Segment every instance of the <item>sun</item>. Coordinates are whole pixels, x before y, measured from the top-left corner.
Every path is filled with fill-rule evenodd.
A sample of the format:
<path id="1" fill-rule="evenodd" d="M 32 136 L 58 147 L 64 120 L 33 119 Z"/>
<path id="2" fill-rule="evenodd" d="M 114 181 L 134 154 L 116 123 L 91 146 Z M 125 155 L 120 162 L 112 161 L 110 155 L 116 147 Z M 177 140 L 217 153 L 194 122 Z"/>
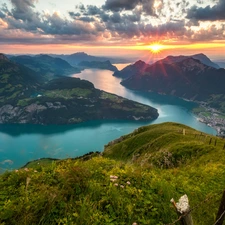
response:
<path id="1" fill-rule="evenodd" d="M 158 43 L 154 43 L 148 46 L 148 47 L 152 53 L 157 54 L 155 53 L 160 53 L 161 51 L 162 49 L 163 51 L 164 46 Z"/>

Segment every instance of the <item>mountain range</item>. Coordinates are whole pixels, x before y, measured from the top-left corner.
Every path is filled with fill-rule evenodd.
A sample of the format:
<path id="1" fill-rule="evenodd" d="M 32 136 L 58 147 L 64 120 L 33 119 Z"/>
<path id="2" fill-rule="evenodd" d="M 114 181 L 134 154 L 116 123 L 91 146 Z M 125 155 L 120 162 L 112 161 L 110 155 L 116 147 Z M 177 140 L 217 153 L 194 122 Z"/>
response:
<path id="1" fill-rule="evenodd" d="M 167 56 L 166 58 L 159 60 L 156 62 L 154 63 L 171 64 L 172 64 L 180 62 L 186 59 L 192 58 L 200 61 L 201 63 L 214 68 L 218 69 L 220 68 L 217 64 L 213 62 L 205 55 L 201 53 L 200 54 L 196 54 L 191 56 L 182 56 L 184 55 L 176 56 Z M 129 65 L 120 71 L 116 71 L 113 75 L 124 79 L 143 72 L 152 64 L 147 64 L 143 61 L 142 60 L 138 60 L 136 63 Z"/>
<path id="2" fill-rule="evenodd" d="M 149 106 L 134 102 L 112 94 L 96 89 L 91 82 L 70 77 L 61 77 L 50 80 L 29 68 L 10 60 L 2 54 L 0 54 L 0 123 L 20 123 L 43 124 L 72 124 L 92 120 L 122 119 L 123 120 L 152 120 L 158 117 L 158 114 L 157 110 Z M 41 56 L 49 60 L 49 56 Z"/>
<path id="3" fill-rule="evenodd" d="M 44 75 L 49 78 L 53 78 L 55 76 L 59 76 L 68 75 L 81 72 L 79 71 L 81 70 L 76 67 L 71 66 L 69 63 L 64 60 L 60 58 L 55 58 L 48 55 L 38 55 L 32 56 L 26 55 L 23 55 L 19 56 L 15 56 L 10 58 L 10 60 L 17 63 L 25 66 L 31 69 L 40 74 Z"/>
<path id="4" fill-rule="evenodd" d="M 217 96 L 216 101 L 212 104 L 217 105 L 217 109 L 225 111 L 224 104 L 223 105 L 225 91 L 224 87 L 225 79 L 225 69 L 217 69 L 217 66 L 212 63 L 207 57 L 202 54 L 198 54 L 193 57 L 185 56 L 169 56 L 150 65 L 142 61 L 138 61 L 135 63 L 124 68 L 123 70 L 115 72 L 113 76 L 123 77 L 121 84 L 130 89 L 155 92 L 180 97 L 191 100 L 203 101 L 207 102 L 213 97 Z"/>
<path id="5" fill-rule="evenodd" d="M 83 61 L 89 62 L 96 61 L 94 62 L 99 62 L 110 61 L 110 62 L 115 64 L 116 63 L 128 63 L 131 61 L 128 59 L 122 58 L 110 57 L 106 57 L 96 56 L 88 55 L 87 53 L 83 52 L 79 52 L 72 54 L 68 55 L 64 55 L 50 54 L 50 56 L 55 57 L 61 58 L 62 59 L 66 61 L 72 65 L 72 66 L 76 66 Z"/>

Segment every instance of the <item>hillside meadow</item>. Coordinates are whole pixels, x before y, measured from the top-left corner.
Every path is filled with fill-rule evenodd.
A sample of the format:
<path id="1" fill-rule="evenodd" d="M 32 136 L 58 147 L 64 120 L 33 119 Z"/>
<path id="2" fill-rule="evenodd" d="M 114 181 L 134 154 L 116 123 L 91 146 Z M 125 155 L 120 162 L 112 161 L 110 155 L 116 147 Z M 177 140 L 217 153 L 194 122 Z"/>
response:
<path id="1" fill-rule="evenodd" d="M 173 206 L 170 202 L 171 198 L 178 200 L 182 195 L 187 194 L 191 205 L 194 225 L 205 225 L 214 223 L 224 187 L 225 181 L 225 140 L 217 137 L 208 135 L 181 124 L 171 123 L 164 123 L 139 128 L 132 133 L 124 136 L 108 144 L 103 153 L 93 153 L 77 159 L 57 160 L 44 159 L 31 162 L 24 167 L 17 170 L 4 173 L 0 177 L 0 225 L 17 224 L 81 224 L 85 225 L 102 224 L 145 224 L 160 225 L 172 223 L 178 218 Z"/>

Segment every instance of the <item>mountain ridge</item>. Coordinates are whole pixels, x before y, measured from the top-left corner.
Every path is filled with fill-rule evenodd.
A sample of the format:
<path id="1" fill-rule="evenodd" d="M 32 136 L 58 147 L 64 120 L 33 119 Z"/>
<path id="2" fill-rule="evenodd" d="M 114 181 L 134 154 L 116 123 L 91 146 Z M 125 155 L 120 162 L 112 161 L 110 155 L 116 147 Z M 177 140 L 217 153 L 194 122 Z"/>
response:
<path id="1" fill-rule="evenodd" d="M 225 168 L 224 141 L 220 138 L 200 132 L 182 124 L 172 123 L 163 123 L 142 127 L 108 144 L 102 154 L 92 153 L 76 159 L 71 158 L 62 160 L 39 159 L 29 163 L 24 167 L 14 171 L 7 172 L 0 176 L 0 194 L 1 198 L 0 211 L 0 222 L 7 224 L 36 224 L 40 223 L 45 224 L 66 223 L 87 225 L 112 223 L 116 225 L 125 224 L 171 224 L 171 221 L 177 221 L 178 216 L 176 212 L 170 205 L 171 198 L 178 199 L 185 194 L 188 196 L 192 214 L 193 222 L 198 225 L 213 224 L 224 188 L 225 178 L 224 174 Z M 204 202 L 198 208 L 199 202 Z"/>
<path id="2" fill-rule="evenodd" d="M 158 61 L 155 63 L 146 67 L 145 69 L 137 72 L 133 76 L 126 79 L 121 82 L 124 86 L 132 89 L 157 92 L 173 95 L 184 98 L 195 100 L 203 100 L 207 98 L 212 94 L 219 94 L 224 93 L 224 89 L 222 83 L 225 82 L 225 69 L 216 69 L 206 65 L 196 59 L 190 58 L 185 58 L 176 62 L 164 63 L 164 61 Z"/>
<path id="3" fill-rule="evenodd" d="M 26 55 L 18 56 L 11 57 L 10 60 L 25 66 L 33 70 L 38 73 L 43 74 L 49 79 L 54 78 L 54 76 L 70 75 L 71 74 L 78 73 L 81 71 L 77 68 L 72 66 L 67 62 L 64 60 L 60 58 L 55 58 L 45 54 L 41 54 L 41 55 L 30 56 Z"/>
<path id="4" fill-rule="evenodd" d="M 62 77 L 48 81 L 49 80 L 40 80 L 39 74 L 32 70 L 9 60 L 0 60 L 0 93 L 2 94 L 0 97 L 0 123 L 12 123 L 49 124 L 74 124 L 92 120 L 112 120 L 112 119 L 149 121 L 158 117 L 158 113 L 157 110 L 149 106 L 145 105 L 96 89 L 92 83 L 78 78 L 66 77 Z M 49 56 L 45 56 L 44 57 L 49 58 Z"/>

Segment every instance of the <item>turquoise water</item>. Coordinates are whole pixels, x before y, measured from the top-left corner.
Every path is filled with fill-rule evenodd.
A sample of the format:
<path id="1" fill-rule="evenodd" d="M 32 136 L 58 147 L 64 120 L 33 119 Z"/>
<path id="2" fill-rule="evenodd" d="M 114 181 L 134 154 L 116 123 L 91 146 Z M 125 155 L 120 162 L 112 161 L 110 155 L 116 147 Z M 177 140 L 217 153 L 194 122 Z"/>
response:
<path id="1" fill-rule="evenodd" d="M 150 124 L 150 123 L 122 121 L 92 121 L 76 125 L 54 126 L 28 125 L 0 125 L 0 173 L 8 169 L 13 169 L 21 167 L 29 161 L 36 159 L 45 157 L 58 158 L 64 158 L 80 156 L 91 151 L 102 151 L 107 143 L 112 140 L 130 132 L 140 126 Z M 120 85 L 120 79 L 113 77 L 111 71 L 92 69 L 88 69 L 79 74 L 72 75 L 75 77 L 79 77 L 82 79 L 86 79 L 94 83 L 95 87 L 145 104 L 150 105 L 158 109 L 160 117 L 151 123 L 160 123 L 170 121 L 182 123 L 190 126 L 194 128 L 210 134 L 216 134 L 215 130 L 199 122 L 191 112 L 191 110 L 195 105 L 194 103 L 185 101 L 181 99 L 173 97 L 160 95 L 152 93 L 141 93 L 130 90 Z"/>

